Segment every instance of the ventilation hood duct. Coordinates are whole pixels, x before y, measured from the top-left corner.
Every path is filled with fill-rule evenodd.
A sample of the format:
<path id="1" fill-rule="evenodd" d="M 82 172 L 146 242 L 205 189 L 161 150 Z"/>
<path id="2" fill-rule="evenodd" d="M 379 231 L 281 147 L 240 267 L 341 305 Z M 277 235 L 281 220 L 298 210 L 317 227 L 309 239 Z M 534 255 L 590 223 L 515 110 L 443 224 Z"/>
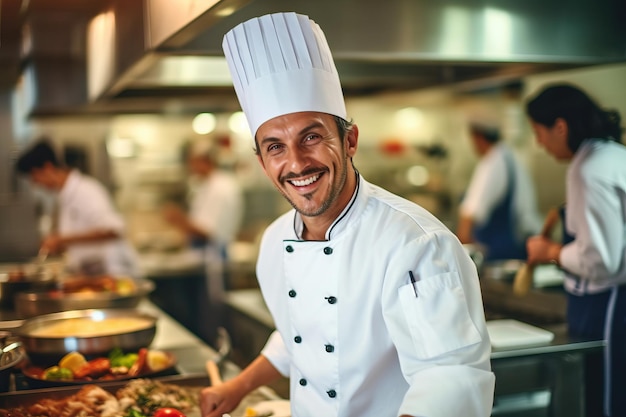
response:
<path id="1" fill-rule="evenodd" d="M 597 2 L 572 2 L 568 0 L 555 0 L 547 2 L 522 2 L 515 0 L 233 0 L 145 0 L 141 1 L 112 0 L 104 2 L 100 15 L 89 23 L 87 66 L 85 112 L 129 112 L 160 111 L 175 108 L 179 111 L 223 111 L 238 109 L 221 49 L 223 34 L 238 23 L 259 15 L 281 11 L 294 11 L 308 15 L 322 27 L 333 52 L 346 96 L 370 95 L 381 91 L 415 89 L 444 85 L 465 85 L 477 89 L 509 84 L 530 73 L 626 61 L 626 27 L 620 20 L 626 13 L 626 3 L 620 0 L 601 0 Z"/>

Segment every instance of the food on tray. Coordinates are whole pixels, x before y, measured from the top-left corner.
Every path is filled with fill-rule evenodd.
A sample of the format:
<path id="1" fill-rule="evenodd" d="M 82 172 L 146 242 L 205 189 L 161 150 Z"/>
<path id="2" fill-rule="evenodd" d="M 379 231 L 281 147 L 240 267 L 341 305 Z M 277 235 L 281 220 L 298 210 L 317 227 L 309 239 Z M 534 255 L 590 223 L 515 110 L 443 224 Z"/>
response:
<path id="1" fill-rule="evenodd" d="M 140 317 L 107 317 L 101 320 L 95 320 L 90 317 L 82 317 L 47 323 L 31 331 L 30 336 L 35 337 L 53 338 L 76 337 L 94 337 L 132 332 L 142 330 L 150 327 L 153 323 L 151 320 Z"/>
<path id="2" fill-rule="evenodd" d="M 80 352 L 70 352 L 62 358 L 58 364 L 45 369 L 36 367 L 26 367 L 25 372 L 26 376 L 39 380 L 68 382 L 72 381 L 81 382 L 99 380 L 106 380 L 135 377 L 151 373 L 157 373 L 173 367 L 175 361 L 172 355 L 162 351 L 143 348 L 137 352 L 125 353 L 119 349 L 115 349 L 109 353 L 108 357 L 99 357 L 88 361 Z"/>
<path id="3" fill-rule="evenodd" d="M 93 293 L 110 292 L 122 295 L 128 295 L 134 293 L 137 289 L 135 282 L 130 277 L 117 277 L 106 275 L 96 276 L 85 277 L 77 276 L 66 278 L 61 282 L 59 292 L 65 294 L 72 293 L 78 293 L 82 294 L 89 293 Z"/>
<path id="4" fill-rule="evenodd" d="M 186 388 L 150 379 L 136 379 L 129 382 L 115 393 L 111 393 L 98 386 L 90 384 L 82 387 L 77 393 L 64 398 L 46 399 L 31 404 L 9 409 L 0 409 L 0 417 L 19 417 L 42 416 L 52 417 L 63 416 L 91 416 L 114 417 L 148 417 L 157 416 L 184 417 L 185 413 L 198 409 L 198 398 L 199 388 Z M 174 411 L 164 414 L 164 409 L 175 409 L 180 413 L 175 415 Z"/>

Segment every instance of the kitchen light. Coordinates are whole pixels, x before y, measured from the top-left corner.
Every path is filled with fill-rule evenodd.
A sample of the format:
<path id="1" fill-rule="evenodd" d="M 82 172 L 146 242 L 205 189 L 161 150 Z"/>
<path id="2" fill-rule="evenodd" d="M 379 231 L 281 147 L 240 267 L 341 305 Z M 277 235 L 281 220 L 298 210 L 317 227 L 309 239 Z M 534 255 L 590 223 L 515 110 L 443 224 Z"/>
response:
<path id="1" fill-rule="evenodd" d="M 228 124 L 229 127 L 232 132 L 242 134 L 249 133 L 249 126 L 246 118 L 244 112 L 235 112 L 229 117 Z"/>
<path id="2" fill-rule="evenodd" d="M 216 125 L 216 118 L 213 114 L 209 113 L 200 113 L 193 118 L 192 127 L 195 133 L 202 135 L 207 134 L 211 132 L 215 129 Z"/>
<path id="3" fill-rule="evenodd" d="M 136 156 L 136 146 L 132 138 L 124 137 L 113 137 L 106 141 L 106 149 L 109 155 L 114 158 L 130 158 Z"/>
<path id="4" fill-rule="evenodd" d="M 414 107 L 408 107 L 399 110 L 395 113 L 394 117 L 394 121 L 398 130 L 401 132 L 409 132 L 413 133 L 418 130 L 421 126 L 423 122 L 424 117 L 422 112 L 418 109 Z"/>
<path id="5" fill-rule="evenodd" d="M 408 182 L 415 186 L 423 186 L 427 184 L 429 180 L 429 174 L 428 170 L 424 166 L 418 165 L 414 165 L 409 168 L 406 173 Z"/>

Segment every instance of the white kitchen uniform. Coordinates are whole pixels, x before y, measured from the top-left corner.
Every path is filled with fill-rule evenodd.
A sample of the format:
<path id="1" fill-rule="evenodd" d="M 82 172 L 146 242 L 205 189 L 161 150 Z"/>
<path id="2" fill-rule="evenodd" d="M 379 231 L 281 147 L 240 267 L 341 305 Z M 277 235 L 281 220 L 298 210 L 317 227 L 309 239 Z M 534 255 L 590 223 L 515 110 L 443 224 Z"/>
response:
<path id="1" fill-rule="evenodd" d="M 106 273 L 134 277 L 139 277 L 139 270 L 135 251 L 124 236 L 125 230 L 124 220 L 114 206 L 109 194 L 102 184 L 93 178 L 82 174 L 76 170 L 72 170 L 59 194 L 59 216 L 58 233 L 62 236 L 68 235 L 83 234 L 97 229 L 102 230 L 110 230 L 118 233 L 121 237 L 100 242 L 84 243 L 71 245 L 67 248 L 66 255 L 67 266 L 72 270 L 79 271 L 90 265 L 96 264 L 101 265 Z"/>
<path id="2" fill-rule="evenodd" d="M 503 201 L 507 192 L 507 184 L 515 183 L 512 199 L 514 217 L 519 238 L 539 233 L 542 223 L 541 219 L 538 213 L 535 191 L 532 181 L 524 168 L 507 145 L 503 143 L 497 143 L 489 152 L 480 159 L 473 173 L 466 193 L 460 206 L 460 211 L 462 215 L 472 218 L 478 226 L 486 223 L 494 209 Z M 512 163 L 515 176 L 514 182 L 510 181 L 509 174 L 512 170 L 507 167 L 507 157 Z"/>
<path id="3" fill-rule="evenodd" d="M 623 211 L 626 206 L 626 147 L 616 142 L 591 140 L 584 142 L 576 153 L 567 171 L 566 185 L 567 201 L 566 231 L 576 239 L 562 247 L 559 262 L 568 273 L 565 280 L 565 286 L 571 294 L 591 294 L 605 291 L 614 286 L 626 284 L 626 212 Z"/>
<path id="4" fill-rule="evenodd" d="M 433 417 L 487 417 L 491 413 L 495 378 L 490 369 L 490 343 L 486 328 L 477 270 L 457 239 L 442 223 L 424 209 L 359 178 L 357 190 L 351 202 L 328 230 L 325 241 L 304 241 L 301 237 L 303 226 L 300 215 L 293 210 L 277 219 L 264 234 L 257 266 L 257 274 L 262 292 L 277 327 L 261 353 L 282 373 L 290 377 L 292 413 L 293 417 L 394 417 L 402 414 Z M 409 271 L 413 273 L 416 283 L 412 286 Z"/>
<path id="5" fill-rule="evenodd" d="M 235 240 L 241 224 L 243 215 L 243 197 L 240 185 L 235 177 L 230 173 L 220 170 L 214 170 L 209 176 L 202 181 L 194 191 L 191 198 L 189 215 L 194 225 L 212 237 L 204 249 L 204 254 L 207 271 L 209 294 L 211 298 L 217 301 L 221 301 L 223 297 L 223 275 L 226 252 L 229 244 Z"/>

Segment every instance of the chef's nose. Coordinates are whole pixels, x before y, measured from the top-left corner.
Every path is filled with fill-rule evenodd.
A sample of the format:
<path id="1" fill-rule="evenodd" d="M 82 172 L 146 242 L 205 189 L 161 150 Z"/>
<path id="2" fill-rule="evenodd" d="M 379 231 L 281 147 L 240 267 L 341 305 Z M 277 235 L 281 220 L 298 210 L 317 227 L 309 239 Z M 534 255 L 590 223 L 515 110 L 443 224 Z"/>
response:
<path id="1" fill-rule="evenodd" d="M 289 165 L 290 171 L 295 172 L 302 172 L 306 167 L 310 165 L 310 157 L 308 152 L 304 149 L 297 147 L 290 150 L 289 155 Z"/>

